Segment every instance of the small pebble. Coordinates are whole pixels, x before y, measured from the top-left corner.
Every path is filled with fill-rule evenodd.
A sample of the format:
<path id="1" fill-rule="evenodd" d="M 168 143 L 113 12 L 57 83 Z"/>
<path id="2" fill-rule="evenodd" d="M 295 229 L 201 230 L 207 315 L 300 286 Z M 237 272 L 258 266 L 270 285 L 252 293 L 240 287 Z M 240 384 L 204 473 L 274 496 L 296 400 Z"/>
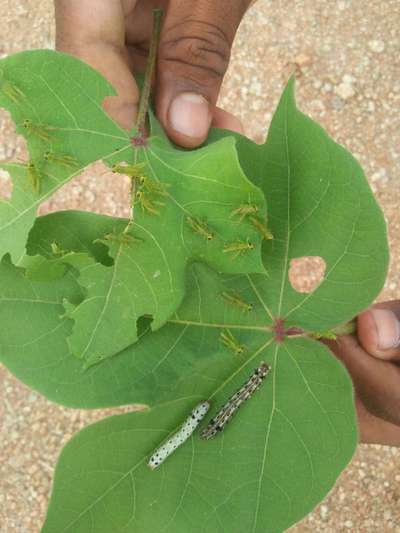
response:
<path id="1" fill-rule="evenodd" d="M 325 520 L 327 518 L 328 512 L 328 507 L 325 505 L 321 505 L 320 510 L 320 515 L 323 520 Z"/>
<path id="2" fill-rule="evenodd" d="M 341 99 L 346 100 L 353 97 L 356 93 L 354 88 L 351 84 L 345 83 L 344 82 L 340 84 L 335 88 L 335 92 Z"/>
<path id="3" fill-rule="evenodd" d="M 295 58 L 295 63 L 300 66 L 305 66 L 310 64 L 311 62 L 311 57 L 308 55 L 304 53 L 299 53 Z"/>
<path id="4" fill-rule="evenodd" d="M 371 51 L 375 53 L 382 53 L 385 49 L 385 43 L 381 40 L 372 40 L 370 41 L 369 41 L 368 45 Z"/>

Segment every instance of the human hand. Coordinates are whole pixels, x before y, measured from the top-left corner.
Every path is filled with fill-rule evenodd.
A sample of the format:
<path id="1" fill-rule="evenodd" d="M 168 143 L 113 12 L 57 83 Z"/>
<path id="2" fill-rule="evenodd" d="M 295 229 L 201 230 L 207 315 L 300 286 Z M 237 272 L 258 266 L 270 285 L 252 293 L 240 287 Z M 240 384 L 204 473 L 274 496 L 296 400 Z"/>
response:
<path id="1" fill-rule="evenodd" d="M 346 366 L 352 378 L 356 394 L 356 403 L 360 432 L 360 438 L 362 442 L 400 446 L 400 300 L 379 304 L 360 314 L 357 320 L 357 335 L 339 337 L 337 342 L 327 342 L 335 354 Z"/>
<path id="2" fill-rule="evenodd" d="M 138 111 L 139 91 L 131 73 L 144 72 L 152 28 L 152 10 L 160 7 L 164 12 L 163 26 L 160 38 L 155 93 L 156 113 L 169 137 L 179 145 L 190 148 L 200 145 L 206 138 L 211 125 L 237 131 L 242 131 L 240 122 L 232 115 L 215 106 L 223 77 L 228 66 L 231 46 L 240 21 L 252 0 L 219 0 L 215 2 L 208 0 L 112 0 L 103 3 L 96 0 L 55 0 L 57 49 L 75 55 L 99 71 L 108 79 L 118 92 L 118 97 L 108 97 L 104 103 L 104 108 L 122 127 L 129 129 L 133 125 Z"/>

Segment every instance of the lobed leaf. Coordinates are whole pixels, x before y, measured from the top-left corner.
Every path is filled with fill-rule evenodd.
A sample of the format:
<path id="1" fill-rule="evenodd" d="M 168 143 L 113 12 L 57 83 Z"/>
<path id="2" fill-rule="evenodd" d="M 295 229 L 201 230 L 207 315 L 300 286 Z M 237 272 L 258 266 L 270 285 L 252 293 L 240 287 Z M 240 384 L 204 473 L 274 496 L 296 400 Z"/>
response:
<path id="1" fill-rule="evenodd" d="M 230 273 L 245 272 L 263 272 L 264 268 L 259 255 L 261 236 L 246 220 L 241 223 L 231 215 L 235 208 L 247 202 L 257 205 L 261 213 L 265 211 L 265 200 L 260 191 L 249 182 L 242 172 L 237 159 L 234 140 L 228 138 L 196 152 L 184 152 L 152 146 L 143 151 L 150 177 L 155 180 L 160 176 L 168 194 L 159 198 L 167 205 L 160 207 L 160 217 L 143 212 L 138 204 L 128 237 L 132 240 L 118 242 L 118 235 L 122 235 L 128 221 L 120 220 L 113 230 L 117 242 L 107 244 L 114 262 L 111 267 L 95 262 L 81 272 L 79 282 L 87 291 L 87 298 L 68 314 L 75 322 L 70 344 L 72 353 L 85 361 L 86 368 L 119 352 L 137 340 L 136 320 L 143 315 L 151 315 L 153 331 L 164 325 L 168 317 L 179 307 L 185 292 L 184 279 L 187 265 L 194 261 L 201 261 L 209 265 L 217 271 Z M 235 257 L 233 253 L 223 253 L 226 243 L 248 240 L 259 247 Z M 204 221 L 214 236 L 210 241 L 194 231 L 188 222 L 188 218 Z"/>
<path id="2" fill-rule="evenodd" d="M 246 175 L 262 190 L 268 203 L 269 225 L 275 238 L 263 243 L 263 266 L 258 270 L 254 263 L 225 269 L 219 264 L 220 254 L 188 232 L 181 241 L 191 247 L 190 266 L 180 273 L 179 308 L 171 306 L 163 322 L 143 307 L 121 318 L 117 301 L 131 294 L 112 280 L 125 281 L 132 290 L 142 290 L 123 261 L 154 259 L 153 249 L 142 254 L 137 250 L 148 245 L 138 217 L 132 234 L 143 240 L 133 247 L 104 245 L 107 233 L 119 234 L 127 222 L 91 214 L 65 213 L 39 218 L 28 242 L 27 275 L 4 259 L 0 267 L 6 282 L 0 285 L 0 323 L 10 330 L 0 338 L 0 356 L 7 366 L 21 379 L 54 400 L 71 406 L 94 407 L 139 402 L 152 406 L 148 411 L 109 418 L 84 430 L 64 449 L 56 475 L 54 491 L 44 531 L 174 531 L 280 532 L 305 515 L 325 496 L 353 454 L 357 438 L 352 386 L 344 369 L 322 344 L 309 337 L 315 332 L 327 331 L 347 321 L 371 303 L 384 283 L 388 260 L 386 232 L 383 216 L 356 161 L 320 128 L 296 109 L 292 81 L 284 92 L 265 144 L 260 146 L 236 135 L 240 163 Z M 217 167 L 206 158 L 235 145 L 227 132 L 213 132 L 209 147 L 190 153 L 175 151 L 162 138 L 141 154 L 149 168 L 173 188 L 173 198 L 163 211 L 172 225 L 162 225 L 156 216 L 147 217 L 151 235 L 163 237 L 160 246 L 177 267 L 180 252 L 171 244 L 183 234 L 167 232 L 170 227 L 182 227 L 182 212 L 173 204 L 179 195 L 195 203 L 193 179 L 181 180 L 179 172 L 191 174 L 185 165 L 206 166 L 197 176 Z M 144 465 L 154 448 L 178 426 L 198 400 L 209 399 L 212 403 L 212 416 L 262 359 L 272 366 L 271 375 L 221 435 L 213 441 L 202 442 L 196 434 L 153 473 Z M 292 259 L 305 256 L 321 256 L 327 265 L 323 282 L 310 294 L 297 293 L 291 285 L 288 275 Z M 137 322 L 139 341 L 97 364 L 82 370 L 82 361 L 72 355 L 68 344 L 85 347 L 90 339 L 90 352 L 96 356 L 103 343 L 109 354 L 122 338 L 128 339 L 133 316 L 141 319 Z M 195 215 L 209 217 L 209 223 L 233 235 L 232 226 L 225 224 L 236 201 L 209 212 L 206 202 L 225 201 L 225 195 L 207 187 L 196 189 L 202 210 Z M 31 311 L 40 317 L 31 328 L 23 332 L 27 294 Z M 63 262 L 55 258 L 50 245 L 56 242 L 69 253 Z M 218 187 L 234 182 L 233 172 L 221 172 Z M 244 350 L 237 351 L 221 335 L 228 332 Z M 39 281 L 42 272 L 52 272 L 52 283 Z M 155 263 L 143 263 L 146 275 L 154 273 Z M 64 303 L 71 312 L 60 316 L 60 306 Z M 235 178 L 248 187 L 241 171 Z M 247 218 L 239 227 L 250 232 Z M 110 291 L 110 305 L 103 299 Z M 136 301 L 145 302 L 144 292 Z"/>
<path id="3" fill-rule="evenodd" d="M 10 200 L 1 200 L 0 205 L 0 257 L 9 252 L 14 262 L 18 262 L 24 253 L 27 236 L 34 222 L 37 209 L 41 203 L 90 163 L 102 159 L 106 161 L 114 156 L 129 143 L 129 136 L 102 110 L 102 101 L 107 96 L 115 94 L 114 89 L 99 73 L 75 58 L 58 52 L 42 50 L 17 53 L 0 60 L 0 105 L 9 111 L 19 133 L 25 137 L 29 153 L 29 160 L 35 167 L 39 183 L 33 184 L 26 165 L 16 164 L 1 164 L 2 168 L 10 172 L 13 182 L 13 192 Z M 45 160 L 47 151 L 59 158 L 64 157 L 64 163 Z M 17 97 L 13 97 L 9 87 L 16 91 Z M 27 120 L 30 127 L 23 127 Z"/>
<path id="4" fill-rule="evenodd" d="M 294 78 L 286 87 L 272 122 L 265 145 L 257 145 L 242 136 L 238 142 L 239 159 L 247 176 L 263 190 L 269 205 L 269 224 L 275 239 L 264 243 L 264 261 L 269 275 L 258 285 L 261 297 L 274 317 L 284 318 L 287 328 L 298 327 L 308 331 L 321 331 L 328 330 L 351 319 L 370 304 L 382 289 L 387 273 L 389 258 L 386 224 L 382 212 L 373 195 L 361 167 L 351 154 L 332 140 L 322 128 L 297 109 L 294 96 Z M 325 275 L 319 286 L 308 294 L 296 292 L 291 285 L 288 276 L 291 260 L 306 256 L 320 256 L 326 263 Z"/>
<path id="5" fill-rule="evenodd" d="M 195 260 L 203 261 L 221 272 L 264 272 L 259 252 L 262 236 L 249 224 L 239 222 L 230 214 L 242 204 L 248 202 L 257 206 L 261 215 L 265 213 L 265 200 L 260 190 L 247 180 L 239 164 L 233 138 L 224 139 L 210 147 L 194 152 L 178 151 L 167 142 L 156 120 L 152 117 L 153 136 L 137 144 L 138 134 L 123 130 L 106 115 L 102 107 L 103 98 L 116 93 L 99 73 L 73 57 L 50 51 L 33 51 L 14 55 L 0 61 L 0 69 L 6 85 L 0 85 L 0 104 L 10 110 L 18 131 L 27 139 L 30 159 L 26 165 L 3 164 L 13 177 L 14 188 L 11 200 L 0 203 L 0 257 L 9 252 L 16 264 L 22 260 L 27 236 L 33 224 L 39 204 L 91 162 L 101 159 L 108 165 L 126 163 L 133 165 L 144 163 L 143 176 L 160 191 L 145 191 L 146 202 L 138 203 L 134 222 L 121 220 L 115 226 L 113 236 L 99 233 L 97 238 L 109 246 L 112 265 L 84 263 L 81 269 L 80 285 L 87 291 L 87 298 L 75 308 L 66 305 L 67 314 L 75 323 L 69 341 L 72 353 L 82 360 L 85 368 L 114 355 L 137 340 L 136 321 L 144 314 L 153 315 L 152 329 L 161 327 L 182 301 L 184 290 L 183 278 L 187 264 Z M 196 219 L 210 227 L 214 238 L 209 242 L 190 227 L 187 219 Z M 238 255 L 225 252 L 226 244 L 251 242 L 251 248 Z M 49 152 L 56 160 L 47 160 Z M 14 92 L 6 91 L 11 86 Z"/>
<path id="6" fill-rule="evenodd" d="M 183 420 L 197 402 L 207 397 L 212 397 L 213 410 L 241 383 L 251 367 L 258 363 L 255 359 L 222 382 L 214 377 L 217 369 L 197 378 L 197 383 L 177 395 L 179 399 L 140 413 L 132 413 L 108 418 L 83 430 L 65 447 L 57 466 L 53 491 L 43 533 L 54 531 L 77 532 L 96 531 L 187 532 L 281 532 L 305 515 L 323 498 L 351 457 L 357 440 L 350 381 L 340 363 L 333 359 L 324 346 L 308 339 L 299 339 L 279 347 L 271 347 L 259 356 L 269 360 L 273 366 L 273 374 L 249 402 L 244 405 L 224 432 L 211 441 L 202 441 L 197 432 L 158 469 L 151 471 L 146 464 L 152 452 Z M 318 432 L 314 424 L 318 418 Z"/>

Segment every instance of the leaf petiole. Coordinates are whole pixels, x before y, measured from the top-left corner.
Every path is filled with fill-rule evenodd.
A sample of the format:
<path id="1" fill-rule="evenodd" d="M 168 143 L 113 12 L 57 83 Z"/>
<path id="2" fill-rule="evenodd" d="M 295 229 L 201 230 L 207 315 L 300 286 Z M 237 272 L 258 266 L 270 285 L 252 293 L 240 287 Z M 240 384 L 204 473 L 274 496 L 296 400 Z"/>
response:
<path id="1" fill-rule="evenodd" d="M 145 74 L 144 82 L 139 105 L 139 109 L 136 123 L 136 127 L 140 138 L 145 136 L 145 126 L 147 113 L 148 109 L 152 82 L 156 64 L 159 41 L 161 30 L 161 24 L 163 13 L 162 9 L 155 9 L 153 12 L 153 29 L 146 69 Z"/>

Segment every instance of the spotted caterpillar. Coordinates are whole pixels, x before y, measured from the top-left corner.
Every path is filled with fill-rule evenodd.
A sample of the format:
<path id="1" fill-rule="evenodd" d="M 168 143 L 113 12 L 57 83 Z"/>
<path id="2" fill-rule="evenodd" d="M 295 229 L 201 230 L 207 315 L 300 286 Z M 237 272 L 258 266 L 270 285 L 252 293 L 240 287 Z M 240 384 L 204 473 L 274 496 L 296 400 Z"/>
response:
<path id="1" fill-rule="evenodd" d="M 209 410 L 210 405 L 207 401 L 203 401 L 196 406 L 178 431 L 171 436 L 167 441 L 154 451 L 148 463 L 149 468 L 153 470 L 166 460 L 170 455 L 192 435 L 196 428 Z"/>
<path id="2" fill-rule="evenodd" d="M 200 437 L 207 440 L 214 437 L 219 432 L 223 430 L 225 426 L 231 419 L 243 403 L 253 395 L 258 389 L 266 376 L 270 370 L 270 367 L 265 362 L 261 362 L 260 366 L 253 372 L 249 378 L 243 385 L 222 407 L 215 416 L 215 417 L 211 419 L 208 425 L 201 433 Z"/>

